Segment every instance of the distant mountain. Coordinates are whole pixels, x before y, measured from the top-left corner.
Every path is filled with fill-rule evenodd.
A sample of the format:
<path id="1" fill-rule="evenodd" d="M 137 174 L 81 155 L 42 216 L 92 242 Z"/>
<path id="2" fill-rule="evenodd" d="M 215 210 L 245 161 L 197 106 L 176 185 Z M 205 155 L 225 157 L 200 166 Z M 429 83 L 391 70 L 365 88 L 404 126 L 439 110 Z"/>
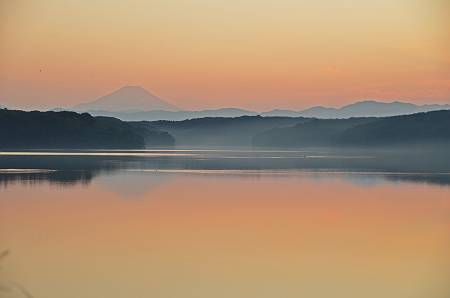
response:
<path id="1" fill-rule="evenodd" d="M 276 109 L 269 111 L 260 113 L 261 116 L 272 117 L 299 117 L 300 113 L 299 111 L 296 111 L 284 109 Z"/>
<path id="2" fill-rule="evenodd" d="M 193 111 L 169 111 L 161 110 L 125 112 L 94 111 L 87 110 L 89 113 L 96 116 L 105 116 L 114 117 L 126 121 L 138 121 L 142 120 L 155 121 L 160 120 L 181 121 L 189 119 L 201 118 L 208 117 L 230 117 L 253 116 L 257 115 L 258 113 L 251 111 L 241 109 L 231 108 L 225 108 L 221 109 L 216 109 Z"/>
<path id="3" fill-rule="evenodd" d="M 384 117 L 410 114 L 440 110 L 450 110 L 450 104 L 437 105 L 439 104 L 416 105 L 411 103 L 397 102 L 392 102 L 386 103 L 372 100 L 362 101 L 343 106 L 339 108 L 317 106 L 302 110 L 276 109 L 261 113 L 249 110 L 234 108 L 228 108 L 197 110 L 181 110 L 138 86 L 126 86 L 114 92 L 89 103 L 80 104 L 68 110 L 80 112 L 87 112 L 95 116 L 101 116 L 114 117 L 126 121 L 155 121 L 160 120 L 183 121 L 183 120 L 210 117 L 231 117 L 254 116 L 259 115 L 267 117 L 303 117 L 323 119 L 342 119 L 354 117 Z M 64 109 L 55 109 L 52 111 L 61 111 Z"/>
<path id="4" fill-rule="evenodd" d="M 397 116 L 373 118 L 329 119 L 310 119 L 288 127 L 276 127 L 260 133 L 254 136 L 252 142 L 254 146 L 261 147 L 310 147 L 333 146 L 356 146 L 360 147 L 381 146 L 385 146 L 389 147 L 396 146 L 427 145 L 438 147 L 442 145 L 450 146 L 450 111 L 433 111 L 431 112 Z"/>
<path id="5" fill-rule="evenodd" d="M 269 116 L 291 116 L 296 117 L 300 116 L 305 117 L 310 117 L 322 119 L 336 119 L 356 117 L 382 117 L 402 115 L 439 110 L 446 110 L 450 109 L 450 105 L 439 105 L 435 104 L 429 105 L 422 105 L 422 106 L 409 103 L 397 102 L 386 103 L 374 101 L 362 101 L 344 106 L 340 108 L 331 108 L 319 106 L 300 111 L 273 110 L 273 111 L 263 113 L 260 115 Z"/>
<path id="6" fill-rule="evenodd" d="M 274 110 L 267 112 L 261 113 L 262 116 L 280 116 L 295 117 L 299 117 L 324 118 L 335 118 L 336 112 L 339 109 L 333 108 L 329 108 L 318 106 L 310 108 L 301 111 L 283 110 Z"/>
<path id="7" fill-rule="evenodd" d="M 418 106 L 410 103 L 394 102 L 388 103 L 373 101 L 363 101 L 350 104 L 345 106 L 339 109 L 337 114 L 339 118 L 360 117 L 381 117 L 415 113 L 419 110 Z"/>
<path id="8" fill-rule="evenodd" d="M 125 86 L 107 95 L 103 96 L 92 102 L 80 104 L 73 107 L 72 110 L 85 112 L 90 111 L 124 112 L 137 111 L 162 110 L 173 111 L 179 110 L 177 108 L 139 86 Z"/>
<path id="9" fill-rule="evenodd" d="M 210 109 L 206 110 L 186 111 L 163 110 L 159 109 L 148 110 L 118 111 L 91 109 L 83 110 L 95 116 L 104 116 L 115 117 L 125 121 L 138 121 L 142 120 L 155 121 L 160 120 L 183 121 L 183 120 L 210 117 L 231 117 L 254 116 L 259 115 L 267 117 L 303 117 L 323 119 L 341 119 L 355 117 L 382 117 L 393 116 L 440 110 L 445 110 L 450 109 L 450 105 L 439 105 L 435 104 L 418 106 L 410 103 L 394 102 L 388 103 L 373 101 L 363 101 L 344 106 L 340 108 L 333 108 L 318 106 L 299 111 L 278 109 L 260 113 L 248 110 L 235 108 Z"/>
<path id="10" fill-rule="evenodd" d="M 93 117 L 86 113 L 80 114 L 73 112 L 41 112 L 37 111 L 29 112 L 14 110 L 0 110 L 0 148 L 5 149 L 115 149 L 140 149 L 152 146 L 170 146 L 174 144 L 174 139 L 168 133 L 150 129 L 109 117 Z"/>
<path id="11" fill-rule="evenodd" d="M 325 118 L 335 118 L 337 109 L 333 108 L 318 106 L 310 108 L 304 110 L 299 114 L 306 115 L 305 117 Z"/>

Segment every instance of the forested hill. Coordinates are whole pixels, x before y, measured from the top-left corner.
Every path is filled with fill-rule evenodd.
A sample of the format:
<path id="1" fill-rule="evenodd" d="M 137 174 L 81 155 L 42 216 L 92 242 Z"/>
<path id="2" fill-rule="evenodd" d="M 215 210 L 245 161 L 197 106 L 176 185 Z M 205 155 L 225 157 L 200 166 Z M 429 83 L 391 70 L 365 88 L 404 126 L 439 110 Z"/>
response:
<path id="1" fill-rule="evenodd" d="M 445 110 L 391 117 L 375 118 L 326 119 L 313 119 L 288 127 L 274 128 L 255 135 L 253 139 L 253 145 L 260 147 L 291 147 L 338 146 L 398 146 L 419 145 L 438 146 L 450 144 L 450 112 Z"/>
<path id="2" fill-rule="evenodd" d="M 355 126 L 345 131 L 341 136 L 340 141 L 346 144 L 357 145 L 389 145 L 404 144 L 404 145 L 421 143 L 434 144 L 450 143 L 450 110 L 443 110 L 424 113 L 419 113 L 415 114 L 381 118 L 370 122 Z"/>
<path id="3" fill-rule="evenodd" d="M 365 146 L 406 146 L 418 144 L 426 144 L 432 146 L 450 145 L 450 111 L 438 111 L 401 116 L 374 118 L 322 119 L 295 117 L 275 117 L 247 116 L 231 118 L 203 118 L 180 121 L 154 121 L 126 122 L 110 117 L 94 117 L 86 113 L 80 114 L 73 112 L 28 112 L 12 110 L 0 110 L 0 149 L 50 149 L 54 148 L 75 149 L 140 149 L 148 147 L 167 147 L 175 144 L 180 147 L 268 147 L 279 148 L 302 147 Z"/>
<path id="4" fill-rule="evenodd" d="M 80 114 L 73 112 L 40 112 L 36 111 L 28 112 L 23 111 L 2 109 L 0 112 L 0 148 L 5 149 L 36 149 L 40 148 L 53 149 L 51 148 L 66 149 L 140 149 L 150 146 L 170 146 L 174 144 L 174 140 L 168 133 L 150 130 L 142 127 L 137 127 L 132 124 L 113 118 L 105 117 L 94 117 L 86 113 Z"/>
<path id="5" fill-rule="evenodd" d="M 251 116 L 242 116 L 233 118 L 217 117 L 211 117 L 194 119 L 179 121 L 145 121 L 137 122 L 150 128 L 165 131 L 171 134 L 176 140 L 177 146 L 194 147 L 199 147 L 203 146 L 208 147 L 247 147 L 251 146 L 253 136 L 262 132 L 273 128 L 291 126 L 309 120 L 308 118 L 298 117 L 293 118 L 289 117 L 273 117 Z"/>

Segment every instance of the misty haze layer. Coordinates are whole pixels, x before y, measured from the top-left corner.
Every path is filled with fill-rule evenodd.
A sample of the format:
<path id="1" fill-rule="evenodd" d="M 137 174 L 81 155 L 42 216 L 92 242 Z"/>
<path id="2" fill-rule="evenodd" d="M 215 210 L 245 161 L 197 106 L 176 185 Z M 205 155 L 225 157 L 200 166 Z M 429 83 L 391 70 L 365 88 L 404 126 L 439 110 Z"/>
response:
<path id="1" fill-rule="evenodd" d="M 418 105 L 400 102 L 393 102 L 387 103 L 370 100 L 357 102 L 352 104 L 346 105 L 340 108 L 334 108 L 318 106 L 299 111 L 293 110 L 283 110 L 277 109 L 266 112 L 257 112 L 248 110 L 233 108 L 210 109 L 197 111 L 181 110 L 177 108 L 163 99 L 154 95 L 143 88 L 138 86 L 126 86 L 107 95 L 101 97 L 91 102 L 77 105 L 68 110 L 80 112 L 87 112 L 95 116 L 107 116 L 116 118 L 127 121 L 150 120 L 173 120 L 177 121 L 189 119 L 208 117 L 228 117 L 251 116 L 259 115 L 264 116 L 287 117 L 307 117 L 325 119 L 360 117 L 382 117 L 409 114 L 439 110 L 450 109 L 450 105 L 440 105 L 436 104 Z M 61 109 L 54 109 L 57 111 Z"/>

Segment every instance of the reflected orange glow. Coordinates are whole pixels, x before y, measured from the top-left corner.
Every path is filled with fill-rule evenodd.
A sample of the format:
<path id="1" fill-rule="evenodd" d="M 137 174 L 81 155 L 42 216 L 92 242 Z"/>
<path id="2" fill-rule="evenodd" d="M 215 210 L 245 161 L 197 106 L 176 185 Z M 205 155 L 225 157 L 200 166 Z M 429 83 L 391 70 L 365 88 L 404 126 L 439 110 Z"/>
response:
<path id="1" fill-rule="evenodd" d="M 46 297 L 78 297 L 81 284 L 85 283 L 89 290 L 87 297 L 126 297 L 125 293 L 133 293 L 133 297 L 211 297 L 221 292 L 227 297 L 272 297 L 281 292 L 285 298 L 306 295 L 313 297 L 355 297 L 416 297 L 417 293 L 438 294 L 446 293 L 449 263 L 450 199 L 448 187 L 406 183 L 384 183 L 372 185 L 355 184 L 340 178 L 313 179 L 309 175 L 284 177 L 270 176 L 199 176 L 164 174 L 167 179 L 133 199 L 116 191 L 105 181 L 97 181 L 88 188 L 75 187 L 70 190 L 44 186 L 28 187 L 12 186 L 1 192 L 1 218 L 4 240 L 14 251 L 17 265 L 29 285 Z M 141 173 L 149 179 L 152 173 Z M 73 289 L 75 294 L 67 293 L 67 289 Z"/>

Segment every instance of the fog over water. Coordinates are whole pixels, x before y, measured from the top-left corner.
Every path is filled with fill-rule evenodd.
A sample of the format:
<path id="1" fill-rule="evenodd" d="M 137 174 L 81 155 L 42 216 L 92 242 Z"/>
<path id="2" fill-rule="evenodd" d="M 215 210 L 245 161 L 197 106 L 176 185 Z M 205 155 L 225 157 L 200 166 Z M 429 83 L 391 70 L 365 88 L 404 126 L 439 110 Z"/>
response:
<path id="1" fill-rule="evenodd" d="M 0 152 L 0 180 L 4 185 L 11 181 L 46 181 L 64 184 L 73 184 L 78 182 L 89 183 L 94 177 L 123 171 L 143 171 L 161 173 L 170 173 L 249 174 L 261 175 L 265 174 L 324 173 L 380 176 L 390 180 L 409 180 L 448 184 L 450 169 L 450 156 L 446 150 L 424 150 L 387 149 L 325 148 L 298 150 L 252 150 L 247 148 L 233 149 L 200 149 L 195 149 L 121 150 L 58 150 L 36 151 L 38 150 Z"/>

